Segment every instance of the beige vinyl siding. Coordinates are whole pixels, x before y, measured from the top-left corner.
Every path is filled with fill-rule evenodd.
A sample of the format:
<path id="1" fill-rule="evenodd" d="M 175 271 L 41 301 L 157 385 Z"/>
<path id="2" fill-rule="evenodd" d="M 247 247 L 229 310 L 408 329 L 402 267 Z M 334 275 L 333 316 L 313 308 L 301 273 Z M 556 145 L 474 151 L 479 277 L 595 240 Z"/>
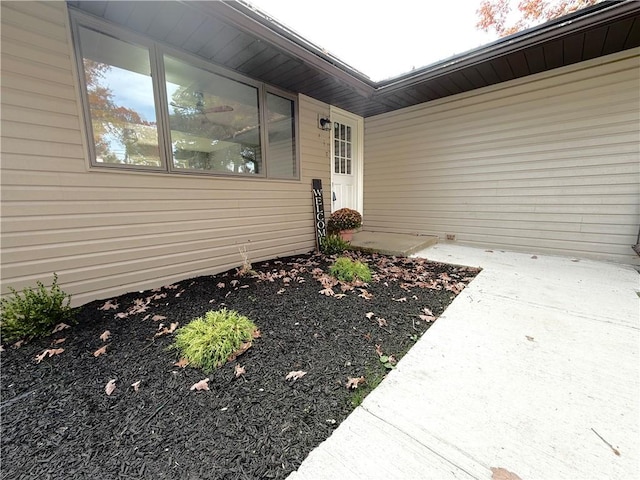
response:
<path id="1" fill-rule="evenodd" d="M 2 2 L 2 75 L 1 268 L 2 292 L 34 285 L 37 280 L 49 283 L 55 271 L 63 288 L 74 295 L 74 305 L 127 292 L 159 286 L 203 274 L 212 274 L 239 266 L 243 262 L 238 249 L 245 246 L 251 262 L 310 251 L 315 247 L 311 185 L 311 178 L 330 179 L 328 156 L 329 135 L 316 127 L 318 114 L 328 111 L 328 106 L 304 96 L 299 97 L 301 181 L 288 181 L 90 169 L 83 135 L 65 2 Z"/>
<path id="2" fill-rule="evenodd" d="M 446 234 L 453 234 L 458 242 L 480 246 L 603 259 L 638 264 L 638 259 L 629 246 L 635 243 L 640 219 L 640 51 L 636 49 L 531 77 L 366 119 L 365 124 L 364 226 L 370 230 L 438 235 L 444 241 Z"/>

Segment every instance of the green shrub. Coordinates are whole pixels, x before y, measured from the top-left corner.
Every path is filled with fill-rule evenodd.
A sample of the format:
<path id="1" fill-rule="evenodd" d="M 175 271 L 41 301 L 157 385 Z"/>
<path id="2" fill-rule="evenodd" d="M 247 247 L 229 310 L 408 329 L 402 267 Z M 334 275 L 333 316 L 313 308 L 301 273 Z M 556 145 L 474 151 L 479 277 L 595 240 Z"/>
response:
<path id="1" fill-rule="evenodd" d="M 9 288 L 13 296 L 0 299 L 0 331 L 3 341 L 12 341 L 27 337 L 44 336 L 50 334 L 54 326 L 63 322 L 70 322 L 72 318 L 72 310 L 70 306 L 71 296 L 66 294 L 57 284 L 57 274 L 54 273 L 52 286 L 48 290 L 41 282 L 37 282 L 37 288 L 26 288 L 20 293 L 13 288 Z"/>
<path id="2" fill-rule="evenodd" d="M 354 261 L 346 257 L 342 257 L 337 259 L 333 265 L 329 268 L 329 273 L 337 279 L 346 282 L 351 282 L 357 279 L 359 279 L 364 282 L 370 282 L 372 277 L 371 271 L 367 265 L 359 261 Z"/>
<path id="3" fill-rule="evenodd" d="M 199 317 L 193 320 L 185 326 L 176 330 L 175 342 L 170 348 L 179 350 L 182 356 L 188 360 L 190 365 L 201 368 L 206 372 L 225 364 L 229 358 L 245 351 L 250 345 L 257 331 L 257 327 L 251 320 L 237 312 L 223 309 L 216 311 L 208 311 L 204 317 Z"/>
<path id="4" fill-rule="evenodd" d="M 334 234 L 330 234 L 322 238 L 320 246 L 320 249 L 323 254 L 328 255 L 340 254 L 347 250 L 349 246 L 349 242 L 344 240 L 338 235 Z"/>

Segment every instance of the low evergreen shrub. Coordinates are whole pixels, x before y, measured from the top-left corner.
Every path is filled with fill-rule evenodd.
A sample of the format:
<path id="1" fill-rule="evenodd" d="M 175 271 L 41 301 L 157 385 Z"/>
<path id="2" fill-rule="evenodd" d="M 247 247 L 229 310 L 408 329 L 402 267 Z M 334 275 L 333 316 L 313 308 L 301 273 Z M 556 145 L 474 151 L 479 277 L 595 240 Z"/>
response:
<path id="1" fill-rule="evenodd" d="M 340 254 L 349 248 L 349 242 L 342 239 L 339 235 L 335 234 L 330 234 L 322 238 L 321 242 L 320 247 L 321 252 L 326 255 L 331 255 Z"/>
<path id="2" fill-rule="evenodd" d="M 358 279 L 366 283 L 371 281 L 372 275 L 368 265 L 359 261 L 354 261 L 346 257 L 339 257 L 329 269 L 329 273 L 337 279 L 346 282 L 351 282 Z"/>
<path id="3" fill-rule="evenodd" d="M 22 294 L 9 286 L 12 296 L 0 299 L 0 333 L 3 342 L 10 342 L 25 338 L 44 336 L 50 334 L 54 326 L 60 323 L 73 321 L 73 313 L 70 305 L 71 295 L 66 294 L 57 283 L 58 275 L 54 273 L 52 286 L 48 289 L 39 281 L 36 288 L 24 288 Z"/>
<path id="4" fill-rule="evenodd" d="M 209 311 L 202 317 L 198 317 L 176 331 L 175 342 L 170 348 L 178 350 L 183 358 L 187 359 L 190 365 L 202 369 L 206 372 L 223 365 L 229 360 L 249 348 L 258 331 L 256 325 L 248 318 L 235 311 L 224 308 L 217 311 Z"/>

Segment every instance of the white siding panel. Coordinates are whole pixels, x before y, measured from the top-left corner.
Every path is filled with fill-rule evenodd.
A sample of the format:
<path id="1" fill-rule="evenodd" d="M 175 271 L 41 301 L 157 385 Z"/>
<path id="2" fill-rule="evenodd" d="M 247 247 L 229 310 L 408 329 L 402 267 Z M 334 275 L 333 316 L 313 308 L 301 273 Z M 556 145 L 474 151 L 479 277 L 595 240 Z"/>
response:
<path id="1" fill-rule="evenodd" d="M 372 230 L 437 235 L 444 241 L 446 234 L 454 234 L 457 241 L 481 246 L 588 257 L 638 264 L 638 258 L 629 247 L 635 242 L 640 219 L 640 50 L 636 49 L 592 61 L 366 119 L 365 124 L 365 227 Z"/>
<path id="2" fill-rule="evenodd" d="M 55 271 L 63 288 L 74 296 L 74 304 L 157 286 L 195 276 L 220 272 L 241 265 L 240 247 L 246 247 L 251 262 L 310 251 L 315 246 L 311 178 L 320 178 L 329 185 L 329 135 L 316 127 L 317 115 L 327 113 L 329 106 L 301 95 L 299 102 L 301 181 L 285 181 L 193 175 L 164 174 L 89 168 L 81 130 L 79 99 L 75 82 L 66 7 L 65 2 L 2 2 L 2 85 L 1 266 L 2 294 L 7 293 L 9 285 L 19 290 L 40 280 L 49 283 Z"/>

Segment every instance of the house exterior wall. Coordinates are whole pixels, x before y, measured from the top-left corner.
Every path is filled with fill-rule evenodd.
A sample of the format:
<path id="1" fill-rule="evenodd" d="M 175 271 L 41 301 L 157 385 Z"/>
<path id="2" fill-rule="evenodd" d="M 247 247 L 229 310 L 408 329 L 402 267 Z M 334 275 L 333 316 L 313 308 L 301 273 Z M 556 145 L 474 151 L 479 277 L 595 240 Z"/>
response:
<path id="1" fill-rule="evenodd" d="M 300 181 L 289 181 L 90 169 L 86 147 L 65 2 L 2 2 L 2 20 L 1 267 L 2 294 L 12 287 L 34 286 L 37 279 L 49 284 L 55 271 L 64 290 L 74 295 L 74 304 L 162 285 L 198 275 L 218 273 L 242 264 L 239 248 L 246 248 L 250 262 L 311 251 L 315 245 L 311 179 L 320 178 L 329 186 L 329 133 L 317 128 L 317 115 L 328 112 L 329 106 L 304 96 L 299 96 Z M 330 205 L 327 187 L 325 205 Z"/>
<path id="2" fill-rule="evenodd" d="M 443 240 L 452 233 L 458 242 L 479 246 L 586 257 L 638 264 L 638 258 L 629 247 L 636 242 L 640 217 L 640 49 L 635 49 L 580 64 L 366 119 L 365 132 L 364 221 L 367 230 L 437 235 Z"/>

